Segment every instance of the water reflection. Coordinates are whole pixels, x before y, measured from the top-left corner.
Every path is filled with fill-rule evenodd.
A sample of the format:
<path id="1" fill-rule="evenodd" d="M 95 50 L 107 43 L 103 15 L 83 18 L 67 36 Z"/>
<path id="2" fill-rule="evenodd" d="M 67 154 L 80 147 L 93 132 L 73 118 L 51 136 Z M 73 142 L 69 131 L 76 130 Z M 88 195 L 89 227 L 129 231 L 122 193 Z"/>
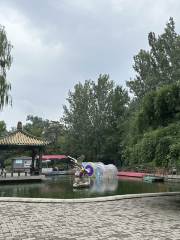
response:
<path id="1" fill-rule="evenodd" d="M 97 178 L 92 180 L 92 185 L 90 189 L 91 192 L 102 193 L 107 192 L 111 192 L 116 191 L 116 190 L 118 186 L 118 180 L 117 178 L 107 179 L 101 179 Z"/>
<path id="2" fill-rule="evenodd" d="M 180 184 L 178 183 L 164 182 L 166 183 L 147 183 L 140 180 L 136 181 L 135 179 L 130 180 L 125 178 L 104 180 L 98 179 L 94 179 L 90 188 L 84 189 L 73 189 L 73 180 L 74 180 L 73 176 L 57 176 L 55 177 L 47 178 L 47 180 L 40 183 L 24 184 L 0 185 L 0 197 L 18 197 L 51 198 L 81 198 L 92 197 L 105 196 L 127 194 L 140 193 L 157 192 L 176 191 L 180 191 Z"/>

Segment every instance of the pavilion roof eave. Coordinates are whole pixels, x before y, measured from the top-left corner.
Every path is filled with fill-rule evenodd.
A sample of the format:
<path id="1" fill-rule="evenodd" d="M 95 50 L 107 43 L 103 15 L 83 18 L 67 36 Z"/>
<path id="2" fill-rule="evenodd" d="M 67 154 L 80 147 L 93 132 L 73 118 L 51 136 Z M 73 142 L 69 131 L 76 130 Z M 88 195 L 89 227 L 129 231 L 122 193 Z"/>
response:
<path id="1" fill-rule="evenodd" d="M 17 127 L 17 131 L 14 132 L 4 137 L 0 138 L 0 148 L 8 148 L 6 147 L 15 148 L 42 148 L 48 145 L 49 143 L 48 141 L 38 138 L 22 130 L 22 128 L 18 129 Z"/>

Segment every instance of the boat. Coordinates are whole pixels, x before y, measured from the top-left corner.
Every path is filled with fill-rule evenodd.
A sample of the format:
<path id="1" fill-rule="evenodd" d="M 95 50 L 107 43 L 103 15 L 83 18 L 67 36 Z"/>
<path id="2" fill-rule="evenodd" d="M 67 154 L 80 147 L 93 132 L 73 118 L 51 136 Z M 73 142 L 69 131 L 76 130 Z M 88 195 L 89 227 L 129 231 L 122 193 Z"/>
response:
<path id="1" fill-rule="evenodd" d="M 148 175 L 146 173 L 136 172 L 124 171 L 120 171 L 116 174 L 119 176 L 127 177 L 142 178 L 146 175 Z"/>
<path id="2" fill-rule="evenodd" d="M 90 178 L 86 179 L 75 178 L 75 180 L 73 184 L 73 188 L 79 188 L 77 189 L 84 188 L 89 188 L 91 184 L 91 182 Z"/>
<path id="3" fill-rule="evenodd" d="M 147 175 L 143 177 L 143 180 L 146 182 L 164 182 L 164 177 L 160 176 L 157 176 Z"/>
<path id="4" fill-rule="evenodd" d="M 73 188 L 80 188 L 78 189 L 83 188 L 89 188 L 90 187 L 90 183 L 88 182 L 84 182 L 86 183 L 75 183 L 73 184 Z"/>

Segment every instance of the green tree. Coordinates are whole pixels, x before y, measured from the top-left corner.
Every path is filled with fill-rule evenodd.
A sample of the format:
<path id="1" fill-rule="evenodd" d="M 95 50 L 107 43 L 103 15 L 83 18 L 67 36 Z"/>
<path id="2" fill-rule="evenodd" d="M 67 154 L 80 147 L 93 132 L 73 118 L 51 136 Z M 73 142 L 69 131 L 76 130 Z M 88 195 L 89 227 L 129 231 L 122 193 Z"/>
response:
<path id="1" fill-rule="evenodd" d="M 177 84 L 170 84 L 172 85 L 167 85 L 160 88 L 156 91 L 150 93 L 146 95 L 143 99 L 141 109 L 137 115 L 137 117 L 134 122 L 137 128 L 139 133 L 142 133 L 150 129 L 154 129 L 161 126 L 166 126 L 170 123 L 172 122 L 180 119 L 180 86 Z"/>
<path id="2" fill-rule="evenodd" d="M 0 137 L 3 137 L 7 132 L 6 127 L 6 123 L 4 121 L 0 121 Z"/>
<path id="3" fill-rule="evenodd" d="M 79 156 L 86 153 L 89 157 L 90 153 L 89 152 L 89 147 L 92 143 L 92 138 L 91 140 L 92 133 L 92 129 L 94 122 L 93 123 L 92 112 L 92 103 L 94 100 L 93 89 L 92 91 L 93 86 L 93 82 L 89 80 L 88 80 L 86 81 L 85 81 L 84 85 L 80 83 L 76 84 L 74 88 L 74 92 L 69 91 L 68 98 L 67 97 L 68 105 L 69 106 L 63 106 L 64 108 L 64 112 L 63 121 L 65 125 L 66 132 L 65 136 L 66 142 L 65 140 L 66 149 L 65 151 L 70 153 L 71 154 L 75 154 Z"/>
<path id="4" fill-rule="evenodd" d="M 146 51 L 147 50 L 141 50 L 134 58 L 134 63 L 133 67 L 136 73 L 136 77 L 127 82 L 127 86 L 129 87 L 131 91 L 137 99 L 142 99 L 145 95 L 145 94 L 162 86 L 170 84 L 175 83 L 180 80 L 180 36 L 175 31 L 175 24 L 173 18 L 170 18 L 168 23 L 167 23 L 163 33 L 157 37 L 154 32 L 150 32 L 148 36 L 149 44 L 150 49 Z"/>
<path id="5" fill-rule="evenodd" d="M 124 153 L 126 161 L 131 165 L 134 164 L 149 164 L 152 166 L 160 166 L 166 167 L 177 164 L 179 160 L 179 154 L 178 154 L 180 138 L 179 124 L 180 116 L 180 87 L 178 83 L 176 84 L 166 85 L 162 87 L 157 90 L 146 94 L 142 101 L 141 108 L 136 113 L 132 121 L 131 127 L 128 132 L 126 139 L 126 145 L 124 149 Z"/>
<path id="6" fill-rule="evenodd" d="M 49 147 L 48 148 L 48 152 L 51 153 L 56 154 L 54 153 L 60 154 L 65 153 L 64 150 L 64 139 L 65 135 L 64 126 L 58 121 L 50 121 L 45 123 L 44 129 L 42 133 L 42 137 L 43 137 L 49 141 L 50 143 Z"/>
<path id="7" fill-rule="evenodd" d="M 6 76 L 7 78 L 7 70 L 10 69 L 11 63 L 12 63 L 12 59 L 11 52 L 12 46 L 8 40 L 7 37 L 5 29 L 3 26 L 0 26 L 0 109 L 1 109 L 6 105 L 10 103 L 11 103 L 11 97 L 9 94 L 10 89 L 11 91 L 11 86 L 8 82 Z"/>
<path id="8" fill-rule="evenodd" d="M 97 85 L 94 81 L 93 86 L 93 96 L 94 94 L 93 101 L 94 99 L 91 114 L 92 114 L 93 124 L 93 132 L 94 138 L 93 143 L 95 152 L 95 156 L 93 157 L 97 160 L 101 160 L 104 159 L 107 154 L 106 150 L 107 140 L 107 136 L 110 130 L 111 119 L 112 113 L 112 99 L 113 95 L 114 83 L 111 79 L 110 81 L 109 75 L 104 74 L 106 75 L 100 75 L 97 81 Z"/>
<path id="9" fill-rule="evenodd" d="M 106 75 L 100 75 L 96 82 L 92 81 L 85 81 L 84 85 L 80 83 L 76 85 L 73 92 L 69 92 L 68 102 L 69 106 L 64 106 L 64 117 L 63 119 L 67 129 L 67 134 L 69 142 L 69 149 L 73 150 L 75 154 L 79 155 L 83 154 L 88 159 L 95 161 L 114 161 L 118 160 L 118 155 L 121 144 L 120 143 L 121 138 L 119 137 L 120 131 L 121 120 L 124 119 L 126 108 L 127 110 L 127 104 L 129 100 L 127 92 L 120 87 L 119 86 L 115 87 L 114 82 Z"/>
<path id="10" fill-rule="evenodd" d="M 57 154 L 64 154 L 66 150 L 65 145 L 65 135 L 64 126 L 58 121 L 51 121 L 47 119 L 44 120 L 43 118 L 37 116 L 29 115 L 28 115 L 26 121 L 27 119 L 27 122 L 24 127 L 24 130 L 33 135 L 48 140 L 50 144 L 48 146 L 47 151 L 48 153 Z"/>
<path id="11" fill-rule="evenodd" d="M 29 115 L 28 115 L 26 119 L 26 121 L 28 121 L 24 127 L 24 131 L 25 130 L 33 135 L 38 137 L 42 137 L 44 132 L 47 127 L 48 129 L 49 124 L 49 120 L 44 120 L 41 118 L 37 116 Z"/>

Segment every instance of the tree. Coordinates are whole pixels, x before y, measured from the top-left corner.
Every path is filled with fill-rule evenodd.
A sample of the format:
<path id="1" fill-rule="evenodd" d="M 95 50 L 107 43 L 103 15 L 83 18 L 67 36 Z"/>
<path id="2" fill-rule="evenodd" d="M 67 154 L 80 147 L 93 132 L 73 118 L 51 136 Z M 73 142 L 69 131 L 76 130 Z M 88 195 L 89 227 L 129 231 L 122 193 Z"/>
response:
<path id="1" fill-rule="evenodd" d="M 92 103 L 94 100 L 93 89 L 92 91 L 93 86 L 93 82 L 89 80 L 88 80 L 86 81 L 85 81 L 84 85 L 80 83 L 76 84 L 74 88 L 74 92 L 69 91 L 68 98 L 67 97 L 68 105 L 69 106 L 63 106 L 64 110 L 64 115 L 62 120 L 65 125 L 66 131 L 65 138 L 66 151 L 70 154 L 75 154 L 78 156 L 82 155 L 80 154 L 85 154 L 90 156 L 89 150 L 90 146 L 92 143 L 91 139 L 92 133 L 92 129 L 94 122 L 93 123 L 92 112 L 92 108 L 93 104 Z"/>
<path id="2" fill-rule="evenodd" d="M 46 122 L 46 125 L 45 123 L 44 129 L 42 133 L 43 136 L 48 139 L 48 140 L 56 145 L 58 144 L 59 135 L 60 136 L 61 136 L 63 132 L 63 128 L 62 123 L 61 125 L 59 121 L 48 121 L 50 122 Z"/>
<path id="3" fill-rule="evenodd" d="M 95 156 L 93 157 L 97 160 L 100 160 L 105 159 L 106 156 L 108 158 L 109 153 L 107 151 L 107 137 L 110 133 L 111 128 L 112 106 L 112 101 L 114 86 L 114 82 L 110 79 L 109 75 L 104 74 L 106 75 L 100 75 L 97 81 L 97 85 L 94 81 L 93 86 L 93 92 L 94 96 L 93 99 L 94 99 L 92 108 L 93 130 L 94 135 L 94 139 L 93 143 L 95 151 Z"/>
<path id="4" fill-rule="evenodd" d="M 148 130 L 149 129 L 153 129 L 157 128 L 161 126 L 166 126 L 170 123 L 172 122 L 180 119 L 180 86 L 177 84 L 172 84 L 170 85 L 164 86 L 157 90 L 146 95 L 143 99 L 141 109 L 137 115 L 137 117 L 134 123 L 136 124 L 139 133 L 141 133 Z"/>
<path id="5" fill-rule="evenodd" d="M 43 132 L 42 133 L 42 137 L 43 137 L 49 141 L 51 143 L 48 148 L 48 152 L 51 153 L 56 154 L 54 153 L 60 154 L 65 153 L 64 150 L 64 126 L 58 121 L 49 121 L 44 128 Z"/>
<path id="6" fill-rule="evenodd" d="M 6 105 L 10 103 L 11 103 L 11 97 L 9 94 L 10 89 L 11 91 L 11 87 L 10 83 L 8 83 L 6 78 L 7 74 L 7 70 L 10 69 L 11 63 L 12 63 L 12 59 L 11 52 L 12 46 L 8 40 L 7 37 L 5 29 L 3 26 L 0 26 L 0 109 L 1 109 Z"/>
<path id="7" fill-rule="evenodd" d="M 121 134 L 122 121 L 124 118 L 127 107 L 127 104 L 129 100 L 127 92 L 120 87 L 119 86 L 115 87 L 114 82 L 110 79 L 109 75 L 104 74 L 99 76 L 97 80 L 97 83 L 91 80 L 85 81 L 84 85 L 80 83 L 75 85 L 74 92 L 69 92 L 68 100 L 69 106 L 64 106 L 64 115 L 63 120 L 67 129 L 66 134 L 69 144 L 69 149 L 74 154 L 80 155 L 82 154 L 92 161 L 107 161 L 111 162 L 118 160 L 120 153 L 119 149 L 121 137 L 117 134 Z"/>
<path id="8" fill-rule="evenodd" d="M 65 148 L 64 145 L 65 145 L 64 141 L 65 135 L 64 130 L 64 126 L 58 121 L 52 121 L 45 119 L 45 120 L 40 117 L 31 115 L 28 115 L 26 120 L 28 121 L 24 127 L 24 130 L 33 135 L 48 140 L 50 144 L 49 144 L 47 149 L 48 153 L 51 153 L 56 154 L 54 153 L 60 154 L 64 153 Z"/>
<path id="9" fill-rule="evenodd" d="M 48 129 L 49 124 L 49 120 L 44 120 L 41 118 L 37 116 L 29 115 L 28 115 L 26 119 L 29 122 L 24 126 L 24 130 L 25 130 L 33 135 L 38 137 L 42 137 L 44 132 L 47 127 Z"/>
<path id="10" fill-rule="evenodd" d="M 6 127 L 6 123 L 4 121 L 0 121 L 0 137 L 4 136 L 7 132 Z"/>
<path id="11" fill-rule="evenodd" d="M 145 96 L 145 94 L 162 86 L 170 84 L 175 83 L 180 80 L 180 36 L 175 31 L 175 24 L 173 18 L 170 18 L 168 23 L 167 23 L 163 33 L 157 37 L 154 32 L 150 32 L 148 36 L 150 50 L 146 51 L 142 49 L 134 58 L 134 63 L 133 67 L 136 73 L 136 77 L 127 82 L 127 85 L 136 98 L 140 100 Z"/>
<path id="12" fill-rule="evenodd" d="M 179 152 L 180 132 L 179 128 L 180 112 L 180 87 L 178 83 L 174 84 L 166 85 L 156 90 L 146 94 L 142 101 L 140 110 L 136 112 L 135 116 L 133 119 L 131 127 L 128 132 L 126 139 L 126 145 L 124 149 L 124 153 L 126 160 L 131 164 L 143 164 L 155 166 L 167 167 L 173 164 L 176 165 L 179 161 Z"/>

